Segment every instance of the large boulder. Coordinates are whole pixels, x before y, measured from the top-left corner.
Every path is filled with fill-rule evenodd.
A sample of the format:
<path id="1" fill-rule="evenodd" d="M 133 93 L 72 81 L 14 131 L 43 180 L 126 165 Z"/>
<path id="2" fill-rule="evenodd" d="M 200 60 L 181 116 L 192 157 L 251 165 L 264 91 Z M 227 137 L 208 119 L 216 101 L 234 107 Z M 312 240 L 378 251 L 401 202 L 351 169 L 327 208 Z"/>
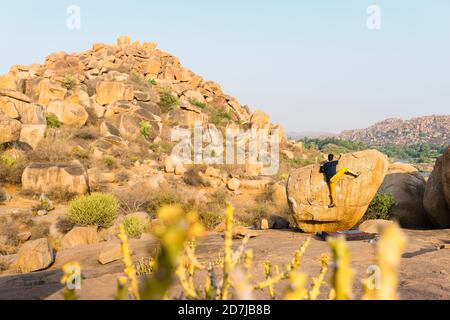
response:
<path id="1" fill-rule="evenodd" d="M 25 169 L 22 176 L 22 186 L 23 190 L 29 190 L 41 193 L 48 193 L 57 190 L 65 190 L 72 193 L 83 194 L 88 191 L 88 178 L 84 167 L 78 162 L 74 162 L 67 164 L 42 164 L 36 163 L 32 164 Z"/>
<path id="2" fill-rule="evenodd" d="M 45 124 L 40 125 L 38 124 L 26 124 L 28 125 L 23 125 L 20 134 L 20 142 L 23 142 L 28 144 L 31 148 L 35 149 L 44 138 L 45 137 L 45 133 L 47 129 L 47 125 Z"/>
<path id="3" fill-rule="evenodd" d="M 132 101 L 134 97 L 134 91 L 132 86 L 127 85 L 123 82 L 115 81 L 102 81 L 97 84 L 96 91 L 97 95 L 96 96 L 96 100 L 98 104 L 102 105 L 106 105 L 111 104 L 117 101 L 125 100 L 128 101 Z"/>
<path id="4" fill-rule="evenodd" d="M 442 161 L 442 182 L 444 194 L 446 201 L 450 209 L 450 146 L 445 153 L 444 153 Z"/>
<path id="5" fill-rule="evenodd" d="M 51 102 L 47 107 L 47 113 L 54 114 L 59 120 L 62 124 L 75 127 L 81 127 L 85 125 L 89 117 L 88 113 L 85 108 L 81 103 L 78 96 L 74 95 L 64 100 L 56 100 Z"/>
<path id="6" fill-rule="evenodd" d="M 383 154 L 374 150 L 369 150 L 343 155 L 337 169 L 345 167 L 356 172 L 361 172 L 361 176 L 356 179 L 346 175 L 338 182 L 336 190 L 337 195 L 335 208 L 329 208 L 330 194 L 324 175 L 320 173 L 320 165 L 316 164 L 295 170 L 290 175 L 287 186 L 287 196 L 290 207 L 292 224 L 305 232 L 316 232 L 327 231 L 331 232 L 350 229 L 355 226 L 365 213 L 370 203 L 376 194 L 383 181 L 389 165 L 387 157 Z"/>
<path id="7" fill-rule="evenodd" d="M 14 263 L 16 270 L 24 273 L 37 271 L 46 269 L 52 264 L 54 260 L 54 256 L 52 247 L 47 239 L 43 238 L 44 239 L 33 240 L 35 241 L 29 241 L 22 245 L 18 253 L 17 259 Z"/>
<path id="8" fill-rule="evenodd" d="M 63 100 L 67 93 L 67 89 L 58 82 L 49 80 L 50 79 L 45 79 L 40 81 L 37 87 L 38 94 L 38 103 L 41 105 L 48 105 L 48 103 L 54 100 Z"/>
<path id="9" fill-rule="evenodd" d="M 423 228 L 430 227 L 431 223 L 427 215 L 423 205 L 423 200 L 426 183 L 424 177 L 420 174 L 416 168 L 408 164 L 396 164 L 398 163 L 390 165 L 388 172 L 382 185 L 380 188 L 379 193 L 388 193 L 392 194 L 396 202 L 395 206 L 391 212 L 391 216 L 399 222 L 402 227 L 407 228 Z"/>
<path id="10" fill-rule="evenodd" d="M 450 199 L 445 194 L 444 187 L 448 182 L 448 176 L 444 173 L 448 173 L 450 166 L 450 162 L 445 160 L 448 159 L 449 150 L 447 150 L 445 158 L 444 156 L 437 159 L 434 169 L 427 182 L 424 197 L 424 206 L 430 220 L 436 228 L 450 228 Z M 446 166 L 444 168 L 444 161 Z"/>
<path id="11" fill-rule="evenodd" d="M 83 245 L 88 245 L 98 243 L 98 238 L 97 227 L 75 227 L 61 239 L 61 250 L 64 250 L 72 248 Z"/>
<path id="12" fill-rule="evenodd" d="M 0 112 L 0 144 L 11 142 L 19 140 L 22 125 L 21 124 L 18 120 L 12 119 L 9 118 Z"/>

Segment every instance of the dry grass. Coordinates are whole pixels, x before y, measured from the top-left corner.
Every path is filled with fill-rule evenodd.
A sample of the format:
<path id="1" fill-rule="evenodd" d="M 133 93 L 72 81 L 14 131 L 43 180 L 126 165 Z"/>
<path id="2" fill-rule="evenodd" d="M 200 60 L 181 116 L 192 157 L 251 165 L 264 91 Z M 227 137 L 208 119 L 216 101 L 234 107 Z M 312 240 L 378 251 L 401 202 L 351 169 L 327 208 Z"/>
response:
<path id="1" fill-rule="evenodd" d="M 42 222 L 38 224 L 35 223 L 31 229 L 30 228 L 31 236 L 30 240 L 34 240 L 48 237 L 50 228 L 50 223 L 46 222 Z"/>
<path id="2" fill-rule="evenodd" d="M 66 234 L 74 228 L 76 224 L 71 221 L 65 217 L 60 217 L 57 222 L 56 225 L 57 230 L 63 234 Z"/>
<path id="3" fill-rule="evenodd" d="M 18 161 L 17 162 L 17 163 L 11 166 L 3 164 L 0 164 L 0 181 L 2 181 L 2 183 L 14 185 L 20 185 L 21 183 L 22 174 L 24 170 L 27 165 L 27 162 L 23 159 Z"/>
<path id="4" fill-rule="evenodd" d="M 56 135 L 55 137 L 51 137 L 47 136 L 38 146 L 36 149 L 28 153 L 27 157 L 30 162 L 45 163 L 57 163 L 66 162 L 72 160 L 71 153 L 73 146 L 70 146 L 69 141 L 65 135 Z"/>

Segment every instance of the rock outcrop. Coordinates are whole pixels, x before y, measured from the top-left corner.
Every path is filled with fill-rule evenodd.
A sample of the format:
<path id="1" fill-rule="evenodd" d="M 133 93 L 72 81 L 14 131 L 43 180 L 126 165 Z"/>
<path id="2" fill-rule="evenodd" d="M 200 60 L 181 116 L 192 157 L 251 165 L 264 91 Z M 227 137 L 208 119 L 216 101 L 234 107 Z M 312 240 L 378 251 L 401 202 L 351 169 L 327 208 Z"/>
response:
<path id="1" fill-rule="evenodd" d="M 344 176 L 337 185 L 336 208 L 328 208 L 330 201 L 329 190 L 324 177 L 320 172 L 320 164 L 312 165 L 293 171 L 288 179 L 287 190 L 288 201 L 291 209 L 291 224 L 306 232 L 337 231 L 350 229 L 358 223 L 365 213 L 370 203 L 376 194 L 383 181 L 389 165 L 386 155 L 374 150 L 368 150 L 344 155 L 338 166 L 338 170 L 345 167 L 356 172 L 361 172 L 361 177 L 355 178 L 348 176 Z"/>
<path id="2" fill-rule="evenodd" d="M 392 218 L 398 221 L 403 228 L 424 228 L 431 227 L 431 223 L 427 215 L 423 205 L 423 199 L 425 191 L 425 187 L 426 183 L 424 177 L 420 174 L 416 168 L 408 164 L 398 164 L 397 163 L 389 166 L 388 172 L 382 185 L 380 188 L 379 193 L 388 193 L 392 194 L 395 200 L 396 204 L 390 214 Z"/>
<path id="3" fill-rule="evenodd" d="M 437 159 L 434 169 L 427 182 L 424 197 L 424 206 L 429 218 L 435 227 L 440 228 L 450 228 L 450 196 L 449 187 L 450 167 L 450 147 L 443 156 Z"/>
<path id="4" fill-rule="evenodd" d="M 426 143 L 438 145 L 446 145 L 450 139 L 450 115 L 434 115 L 432 116 L 420 117 L 409 120 L 395 119 L 388 119 L 374 125 L 366 129 L 361 129 L 342 132 L 339 137 L 345 140 L 360 141 L 372 145 L 388 145 L 392 144 L 399 145 L 407 145 L 419 143 Z"/>
<path id="5" fill-rule="evenodd" d="M 30 190 L 39 193 L 49 193 L 56 190 L 64 190 L 71 193 L 83 194 L 87 192 L 89 188 L 87 175 L 85 169 L 77 160 L 68 164 L 40 164 L 38 163 L 32 164 L 25 169 L 22 176 L 22 190 Z"/>

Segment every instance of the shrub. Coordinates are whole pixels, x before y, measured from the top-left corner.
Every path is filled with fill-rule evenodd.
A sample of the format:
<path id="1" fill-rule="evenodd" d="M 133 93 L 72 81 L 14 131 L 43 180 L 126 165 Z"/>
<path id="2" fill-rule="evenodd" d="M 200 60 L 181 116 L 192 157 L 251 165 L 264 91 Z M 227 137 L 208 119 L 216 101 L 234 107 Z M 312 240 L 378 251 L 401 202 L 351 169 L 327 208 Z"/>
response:
<path id="1" fill-rule="evenodd" d="M 105 167 L 110 170 L 117 168 L 117 162 L 115 158 L 111 156 L 107 155 L 102 157 L 102 162 Z"/>
<path id="2" fill-rule="evenodd" d="M 113 193 L 119 201 L 120 209 L 121 213 L 125 214 L 130 213 L 136 212 L 145 211 L 149 202 L 151 201 L 153 194 L 146 188 L 141 185 L 132 189 L 128 188 L 124 190 L 119 190 Z"/>
<path id="3" fill-rule="evenodd" d="M 10 156 L 6 155 L 2 155 L 0 158 L 0 164 L 4 166 L 11 167 L 15 166 L 17 164 L 17 160 L 14 158 Z"/>
<path id="4" fill-rule="evenodd" d="M 226 122 L 230 121 L 232 118 L 230 113 L 229 112 L 219 108 L 220 107 L 217 107 L 212 109 L 212 113 L 210 116 L 210 122 L 215 125 L 217 126 L 221 126 Z"/>
<path id="5" fill-rule="evenodd" d="M 154 79 L 148 79 L 147 83 L 148 83 L 149 86 L 155 86 L 157 85 L 157 81 Z"/>
<path id="6" fill-rule="evenodd" d="M 41 223 L 33 225 L 34 226 L 30 229 L 31 235 L 31 236 L 30 240 L 34 240 L 38 239 L 45 238 L 49 235 L 50 229 L 50 223 L 46 222 L 41 222 Z"/>
<path id="7" fill-rule="evenodd" d="M 224 218 L 221 214 L 209 211 L 205 211 L 207 212 L 201 212 L 200 214 L 200 218 L 203 224 L 207 230 L 214 230 L 224 219 Z"/>
<path id="8" fill-rule="evenodd" d="M 171 152 L 172 146 L 170 143 L 164 141 L 160 141 L 158 142 L 154 142 L 149 144 L 148 146 L 150 150 L 154 152 L 157 156 L 160 156 L 168 154 Z"/>
<path id="9" fill-rule="evenodd" d="M 142 258 L 135 264 L 136 274 L 138 276 L 151 275 L 153 272 L 155 268 L 155 261 L 151 258 Z"/>
<path id="10" fill-rule="evenodd" d="M 69 232 L 75 227 L 75 223 L 67 218 L 65 217 L 61 217 L 57 220 L 56 225 L 57 230 L 63 234 L 67 234 Z"/>
<path id="11" fill-rule="evenodd" d="M 98 138 L 98 133 L 93 128 L 89 127 L 84 127 L 79 129 L 73 134 L 73 138 L 76 138 L 84 140 L 94 140 Z"/>
<path id="12" fill-rule="evenodd" d="M 390 216 L 390 213 L 396 204 L 395 200 L 392 194 L 388 193 L 382 193 L 376 195 L 369 206 L 365 216 L 364 215 L 364 220 L 370 220 L 379 219 L 388 220 Z"/>
<path id="13" fill-rule="evenodd" d="M 48 128 L 60 128 L 61 124 L 61 122 L 59 120 L 56 116 L 52 114 L 48 114 L 46 118 L 46 120 Z"/>
<path id="14" fill-rule="evenodd" d="M 144 225 L 139 217 L 129 216 L 124 218 L 123 224 L 126 234 L 131 238 L 138 238 L 141 236 L 145 229 L 145 225 Z"/>
<path id="15" fill-rule="evenodd" d="M 60 203 L 66 203 L 74 199 L 77 195 L 76 193 L 69 191 L 68 187 L 63 188 L 61 187 L 59 188 L 55 188 L 51 190 L 51 191 L 47 193 L 48 198 L 49 198 L 56 201 Z"/>
<path id="16" fill-rule="evenodd" d="M 208 204 L 210 207 L 215 208 L 222 209 L 226 207 L 228 202 L 228 196 L 227 192 L 222 190 L 219 190 L 211 194 L 209 203 Z"/>
<path id="17" fill-rule="evenodd" d="M 183 204 L 183 202 L 181 196 L 177 193 L 171 190 L 163 190 L 152 196 L 152 197 L 148 203 L 146 205 L 146 212 L 153 216 L 154 215 L 158 212 L 158 210 L 164 206 L 169 205 Z"/>
<path id="18" fill-rule="evenodd" d="M 72 149 L 68 143 L 68 135 L 64 134 L 56 137 L 52 137 L 48 136 L 41 141 L 35 150 L 31 151 L 27 154 L 27 158 L 32 162 L 45 163 L 51 163 L 66 162 L 72 160 L 71 153 Z"/>
<path id="19" fill-rule="evenodd" d="M 119 204 L 117 198 L 111 194 L 99 193 L 95 193 L 79 197 L 69 203 L 68 219 L 77 224 L 83 226 L 92 226 L 107 227 L 111 225 L 117 217 Z"/>
<path id="20" fill-rule="evenodd" d="M 63 80 L 63 84 L 66 89 L 70 91 L 74 89 L 76 86 L 78 82 L 76 78 L 72 75 L 66 75 Z"/>
<path id="21" fill-rule="evenodd" d="M 1 162 L 3 161 L 0 161 L 0 181 L 5 184 L 18 185 L 22 184 L 21 183 L 22 174 L 27 164 L 23 161 L 19 161 L 14 165 L 6 165 Z"/>
<path id="22" fill-rule="evenodd" d="M 174 96 L 170 90 L 169 89 L 165 89 L 161 91 L 160 96 L 160 106 L 163 112 L 166 113 L 172 110 L 176 107 L 179 106 L 180 102 L 178 98 Z"/>
<path id="23" fill-rule="evenodd" d="M 205 186 L 208 184 L 207 183 L 201 174 L 201 168 L 192 168 L 194 169 L 189 169 L 184 175 L 183 179 L 186 184 L 192 186 Z"/>
<path id="24" fill-rule="evenodd" d="M 208 105 L 205 103 L 199 101 L 195 99 L 190 99 L 189 102 L 193 105 L 203 110 L 208 108 Z"/>
<path id="25" fill-rule="evenodd" d="M 19 232 L 18 228 L 15 222 L 11 221 L 5 217 L 0 217 L 0 236 L 2 236 L 6 238 L 5 245 L 10 246 L 15 246 L 19 245 L 20 242 L 17 236 Z M 0 250 L 0 255 L 3 255 L 2 254 Z"/>
<path id="26" fill-rule="evenodd" d="M 130 177 L 129 173 L 125 171 L 120 171 L 115 175 L 116 181 L 120 183 L 124 183 L 129 181 Z"/>
<path id="27" fill-rule="evenodd" d="M 255 199 L 258 204 L 265 204 L 272 203 L 273 201 L 273 197 L 274 189 L 273 185 L 269 185 L 268 187 L 267 185 L 263 192 L 258 195 L 257 195 Z"/>
<path id="28" fill-rule="evenodd" d="M 145 139 L 148 139 L 150 136 L 152 127 L 148 121 L 141 121 L 140 124 L 140 132 L 141 136 Z"/>

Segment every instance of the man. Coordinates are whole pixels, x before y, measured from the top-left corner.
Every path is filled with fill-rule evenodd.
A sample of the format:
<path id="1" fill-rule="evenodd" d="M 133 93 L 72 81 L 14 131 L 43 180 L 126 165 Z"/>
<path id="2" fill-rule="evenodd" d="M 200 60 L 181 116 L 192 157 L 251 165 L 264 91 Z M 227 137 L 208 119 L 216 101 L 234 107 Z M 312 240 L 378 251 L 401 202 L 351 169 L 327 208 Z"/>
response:
<path id="1" fill-rule="evenodd" d="M 360 172 L 354 173 L 348 169 L 344 168 L 337 172 L 337 166 L 339 163 L 340 158 L 341 160 L 342 155 L 339 156 L 338 160 L 334 160 L 334 155 L 329 153 L 328 157 L 328 161 L 321 166 L 320 171 L 322 173 L 324 173 L 326 180 L 330 190 L 330 197 L 331 203 L 328 208 L 334 208 L 335 206 L 336 190 L 336 186 L 341 177 L 346 174 L 350 175 L 357 178 L 362 174 Z"/>

